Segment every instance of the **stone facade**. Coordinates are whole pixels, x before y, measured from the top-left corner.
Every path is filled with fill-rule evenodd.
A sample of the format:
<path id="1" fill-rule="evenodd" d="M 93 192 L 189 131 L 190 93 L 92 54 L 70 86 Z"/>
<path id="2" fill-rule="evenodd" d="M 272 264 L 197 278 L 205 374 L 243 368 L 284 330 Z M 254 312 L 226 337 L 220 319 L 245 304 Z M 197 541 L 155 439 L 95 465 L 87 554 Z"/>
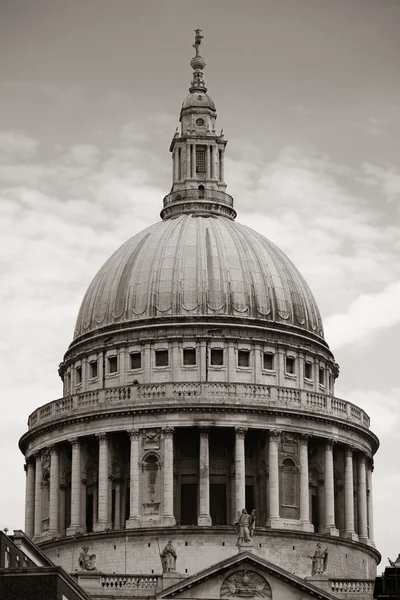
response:
<path id="1" fill-rule="evenodd" d="M 161 214 L 163 221 L 128 241 L 97 274 L 82 303 L 73 340 L 59 368 L 64 397 L 39 407 L 29 418 L 27 433 L 19 441 L 26 460 L 26 531 L 56 563 L 77 574 L 79 581 L 95 598 L 165 595 L 168 588 L 181 597 L 216 598 L 215 581 L 221 597 L 243 594 L 277 598 L 300 598 L 317 597 L 371 598 L 371 585 L 380 557 L 374 546 L 372 492 L 373 456 L 379 446 L 364 410 L 333 394 L 339 369 L 324 338 L 319 311 L 305 281 L 286 257 L 262 236 L 236 224 L 232 198 L 225 193 L 223 164 L 226 140 L 215 132 L 215 106 L 205 89 L 197 41 L 193 83 L 181 113 L 181 131 L 173 138 L 173 184 Z M 256 536 L 251 540 L 250 577 L 231 560 L 238 552 L 233 522 L 243 508 L 256 513 Z M 177 554 L 176 570 L 163 573 L 159 553 L 170 539 Z M 312 576 L 312 560 L 318 542 L 329 557 L 319 576 Z M 204 569 L 206 579 L 187 592 L 178 586 Z M 210 588 L 209 569 L 217 578 Z"/>

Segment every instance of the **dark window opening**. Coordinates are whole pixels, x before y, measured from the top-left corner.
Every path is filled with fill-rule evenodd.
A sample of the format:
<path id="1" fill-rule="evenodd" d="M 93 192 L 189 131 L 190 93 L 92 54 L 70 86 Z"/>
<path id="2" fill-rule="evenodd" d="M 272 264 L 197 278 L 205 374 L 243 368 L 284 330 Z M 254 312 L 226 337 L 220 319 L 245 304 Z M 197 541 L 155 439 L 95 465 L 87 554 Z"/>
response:
<path id="1" fill-rule="evenodd" d="M 130 353 L 130 369 L 140 369 L 141 367 L 141 352 L 132 352 L 134 353 Z"/>
<path id="2" fill-rule="evenodd" d="M 325 370 L 323 368 L 319 368 L 319 384 L 323 386 L 325 385 Z"/>
<path id="3" fill-rule="evenodd" d="M 197 525 L 197 500 L 198 494 L 197 483 L 182 483 L 181 486 L 181 516 L 180 521 L 181 525 Z"/>
<path id="4" fill-rule="evenodd" d="M 198 187 L 199 195 L 199 199 L 203 199 L 204 197 L 204 189 L 205 189 L 203 185 L 201 185 Z"/>
<path id="5" fill-rule="evenodd" d="M 68 373 L 67 376 L 67 389 L 70 389 L 71 387 L 71 373 Z"/>
<path id="6" fill-rule="evenodd" d="M 185 348 L 183 351 L 183 364 L 187 366 L 191 366 L 196 365 L 196 349 L 192 348 Z"/>
<path id="7" fill-rule="evenodd" d="M 201 146 L 197 146 L 196 149 L 196 172 L 199 173 L 205 173 L 206 171 L 206 148 Z"/>
<path id="8" fill-rule="evenodd" d="M 118 361 L 116 356 L 112 356 L 108 357 L 108 372 L 111 373 L 116 373 L 118 370 Z"/>
<path id="9" fill-rule="evenodd" d="M 98 375 L 98 364 L 97 359 L 96 361 L 92 361 L 89 363 L 90 373 L 90 378 L 96 378 Z"/>
<path id="10" fill-rule="evenodd" d="M 210 483 L 210 513 L 213 526 L 214 525 L 227 525 L 227 506 L 226 483 Z"/>
<path id="11" fill-rule="evenodd" d="M 87 533 L 89 533 L 93 531 L 93 502 L 94 496 L 93 498 L 93 493 L 89 493 L 87 496 L 86 503 L 86 523 Z"/>
<path id="12" fill-rule="evenodd" d="M 76 373 L 76 383 L 77 385 L 82 383 L 82 367 L 78 366 L 80 367 L 76 367 L 75 371 Z"/>
<path id="13" fill-rule="evenodd" d="M 313 371 L 313 367 L 312 363 L 308 362 L 306 362 L 305 365 L 305 378 L 308 379 L 312 380 L 313 376 L 312 371 Z"/>
<path id="14" fill-rule="evenodd" d="M 246 350 L 239 350 L 238 353 L 238 366 L 241 367 L 249 367 L 250 365 L 250 352 Z"/>
<path id="15" fill-rule="evenodd" d="M 222 366 L 223 364 L 223 349 L 217 348 L 212 348 L 211 351 L 211 365 L 218 366 Z"/>
<path id="16" fill-rule="evenodd" d="M 155 366 L 158 367 L 168 366 L 169 362 L 168 350 L 156 350 L 155 355 Z"/>
<path id="17" fill-rule="evenodd" d="M 264 353 L 263 356 L 263 368 L 266 370 L 273 370 L 274 368 L 274 355 L 271 353 Z"/>
<path id="18" fill-rule="evenodd" d="M 285 372 L 288 374 L 295 374 L 295 359 L 291 357 L 286 357 L 286 365 Z"/>

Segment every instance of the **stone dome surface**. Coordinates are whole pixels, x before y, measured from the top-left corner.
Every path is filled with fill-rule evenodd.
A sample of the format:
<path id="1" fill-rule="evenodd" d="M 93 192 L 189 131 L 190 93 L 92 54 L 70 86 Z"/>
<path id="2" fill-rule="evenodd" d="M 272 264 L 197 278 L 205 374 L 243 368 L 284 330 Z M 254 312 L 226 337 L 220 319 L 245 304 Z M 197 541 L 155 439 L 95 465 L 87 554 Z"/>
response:
<path id="1" fill-rule="evenodd" d="M 279 248 L 257 232 L 228 218 L 216 216 L 205 217 L 194 214 L 183 214 L 175 218 L 158 222 L 132 237 L 117 250 L 101 268 L 90 285 L 82 302 L 75 327 L 74 340 L 87 333 L 92 333 L 109 326 L 119 326 L 151 319 L 214 317 L 244 319 L 299 328 L 323 339 L 323 325 L 316 302 L 305 280 L 293 264 Z"/>
<path id="2" fill-rule="evenodd" d="M 215 112 L 215 104 L 212 98 L 206 93 L 202 91 L 197 91 L 189 94 L 184 100 L 182 104 L 182 109 L 193 108 L 197 107 L 202 108 L 209 108 Z"/>

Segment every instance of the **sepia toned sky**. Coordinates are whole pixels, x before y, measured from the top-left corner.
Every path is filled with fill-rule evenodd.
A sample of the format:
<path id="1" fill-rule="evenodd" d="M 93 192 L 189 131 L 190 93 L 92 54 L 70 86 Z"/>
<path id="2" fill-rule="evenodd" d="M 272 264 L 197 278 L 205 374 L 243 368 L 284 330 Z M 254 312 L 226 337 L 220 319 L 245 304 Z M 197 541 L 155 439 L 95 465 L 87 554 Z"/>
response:
<path id="1" fill-rule="evenodd" d="M 228 139 L 226 173 L 228 192 L 234 196 L 239 221 L 256 229 L 281 247 L 305 275 L 321 309 L 327 340 L 341 368 L 336 394 L 361 406 L 371 415 L 372 427 L 382 442 L 375 460 L 374 487 L 376 543 L 384 558 L 380 568 L 400 552 L 400 472 L 399 465 L 400 421 L 400 163 L 400 0 L 175 0 L 0 0 L 0 400 L 1 404 L 0 455 L 3 492 L 0 497 L 1 528 L 23 529 L 25 478 L 18 440 L 25 430 L 28 416 L 37 406 L 62 396 L 57 368 L 72 337 L 76 315 L 84 293 L 96 271 L 122 242 L 159 218 L 162 199 L 171 186 L 171 161 L 168 149 L 191 78 L 193 28 L 203 28 L 206 83 L 219 111 L 218 123 Z"/>

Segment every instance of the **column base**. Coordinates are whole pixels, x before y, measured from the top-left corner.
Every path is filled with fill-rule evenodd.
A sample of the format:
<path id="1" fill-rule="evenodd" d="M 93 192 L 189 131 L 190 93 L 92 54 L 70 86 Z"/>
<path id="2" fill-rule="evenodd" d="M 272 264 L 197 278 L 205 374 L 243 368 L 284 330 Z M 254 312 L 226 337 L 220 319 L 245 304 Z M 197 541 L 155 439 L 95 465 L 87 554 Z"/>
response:
<path id="1" fill-rule="evenodd" d="M 309 532 L 314 532 L 314 525 L 309 521 L 301 521 L 300 519 L 300 523 L 302 531 Z"/>
<path id="2" fill-rule="evenodd" d="M 140 526 L 140 522 L 139 517 L 135 517 L 128 519 L 126 522 L 126 529 L 132 529 L 139 528 Z"/>
<path id="3" fill-rule="evenodd" d="M 340 533 L 338 529 L 334 526 L 323 526 L 321 530 L 321 533 L 335 537 L 339 537 Z"/>
<path id="4" fill-rule="evenodd" d="M 373 548 L 376 548 L 375 542 L 370 540 L 368 540 L 368 545 Z"/>
<path id="5" fill-rule="evenodd" d="M 98 523 L 94 524 L 93 529 L 94 532 L 100 532 L 109 530 L 112 528 L 110 522 L 96 522 Z"/>
<path id="6" fill-rule="evenodd" d="M 343 533 L 343 537 L 352 541 L 359 541 L 359 538 L 355 531 L 344 531 Z"/>
<path id="7" fill-rule="evenodd" d="M 281 528 L 281 521 L 280 517 L 268 517 L 266 521 L 266 527 L 271 528 Z"/>
<path id="8" fill-rule="evenodd" d="M 77 526 L 71 526 L 66 529 L 66 536 L 68 537 L 72 537 L 77 535 L 81 535 L 85 533 L 85 527 L 84 527 L 80 525 L 75 525 Z"/>
<path id="9" fill-rule="evenodd" d="M 197 522 L 198 526 L 210 526 L 212 525 L 212 521 L 210 516 L 208 515 L 200 515 Z"/>
<path id="10" fill-rule="evenodd" d="M 241 542 L 237 545 L 238 549 L 238 553 L 249 552 L 253 552 L 254 550 L 252 541 L 248 542 Z"/>
<path id="11" fill-rule="evenodd" d="M 170 526 L 174 526 L 176 525 L 176 521 L 174 516 L 172 515 L 163 515 L 163 525 Z"/>
<path id="12" fill-rule="evenodd" d="M 359 537 L 358 541 L 361 543 L 368 544 L 369 542 L 369 540 L 367 536 L 363 536 L 359 535 Z"/>
<path id="13" fill-rule="evenodd" d="M 308 581 L 320 589 L 327 592 L 331 592 L 331 586 L 329 578 L 326 575 L 322 574 L 318 574 L 314 575 L 305 577 L 305 580 Z"/>
<path id="14" fill-rule="evenodd" d="M 59 530 L 48 530 L 42 534 L 42 541 L 47 541 L 61 537 L 61 534 Z"/>

